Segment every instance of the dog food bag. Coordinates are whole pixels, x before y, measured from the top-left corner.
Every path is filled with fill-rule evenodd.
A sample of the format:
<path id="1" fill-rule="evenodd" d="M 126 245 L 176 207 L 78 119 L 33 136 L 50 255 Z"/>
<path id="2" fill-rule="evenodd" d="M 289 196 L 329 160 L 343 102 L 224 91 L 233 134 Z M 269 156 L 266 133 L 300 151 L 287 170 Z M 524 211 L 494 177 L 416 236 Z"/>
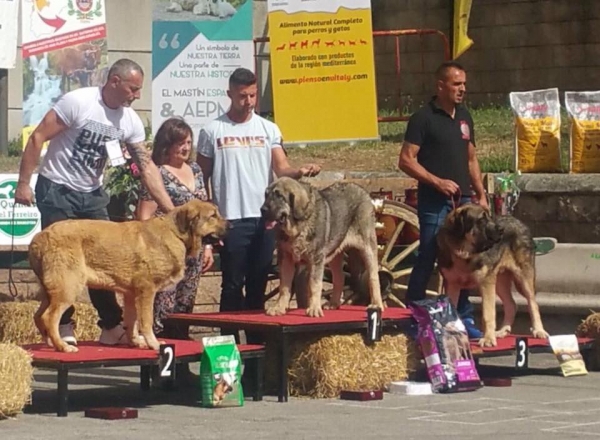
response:
<path id="1" fill-rule="evenodd" d="M 555 355 L 559 362 L 562 372 L 565 377 L 575 376 L 588 374 L 586 367 L 579 349 L 578 341 L 575 335 L 571 334 L 572 335 L 557 335 L 549 337 L 549 342 Z"/>
<path id="2" fill-rule="evenodd" d="M 480 388 L 482 385 L 471 353 L 469 340 L 466 330 L 455 309 L 445 295 L 435 299 L 427 299 L 414 302 L 409 306 L 418 325 L 417 340 L 425 360 L 428 376 L 434 392 L 444 393 L 449 392 L 470 391 Z"/>
<path id="3" fill-rule="evenodd" d="M 510 103 L 515 117 L 516 127 L 515 150 L 515 169 L 524 173 L 547 172 L 561 172 L 560 141 L 560 106 L 558 88 L 510 93 Z"/>
<path id="4" fill-rule="evenodd" d="M 202 394 L 202 407 L 221 407 L 244 406 L 244 396 L 241 382 L 242 370 L 241 358 L 235 342 L 234 336 L 228 336 L 204 337 L 202 341 L 204 349 L 201 359 L 200 370 L 200 375 Z"/>
<path id="5" fill-rule="evenodd" d="M 565 105 L 570 121 L 570 163 L 569 168 L 571 173 L 596 173 L 600 172 L 600 91 L 593 92 L 565 92 Z"/>

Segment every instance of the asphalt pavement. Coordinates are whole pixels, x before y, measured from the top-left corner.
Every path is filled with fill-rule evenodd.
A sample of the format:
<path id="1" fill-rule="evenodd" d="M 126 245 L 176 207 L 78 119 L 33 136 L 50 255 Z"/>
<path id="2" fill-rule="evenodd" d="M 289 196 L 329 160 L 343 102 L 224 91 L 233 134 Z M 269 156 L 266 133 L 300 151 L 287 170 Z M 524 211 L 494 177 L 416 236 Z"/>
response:
<path id="1" fill-rule="evenodd" d="M 145 392 L 139 388 L 139 370 L 134 368 L 102 368 L 79 370 L 70 373 L 69 417 L 61 418 L 56 417 L 56 372 L 36 370 L 32 405 L 25 412 L 12 419 L 0 421 L 0 439 L 52 439 L 69 440 L 98 439 L 133 440 L 164 439 L 356 439 L 365 438 L 424 439 L 477 438 L 545 440 L 600 437 L 600 373 L 592 372 L 586 376 L 566 378 L 561 376 L 556 359 L 549 354 L 535 354 L 530 357 L 530 369 L 522 375 L 512 368 L 514 358 L 499 358 L 484 360 L 486 373 L 512 376 L 512 387 L 485 387 L 473 392 L 442 395 L 408 396 L 385 393 L 383 400 L 366 402 L 325 399 L 292 398 L 286 403 L 278 403 L 275 396 L 266 396 L 262 402 L 246 401 L 244 407 L 207 409 L 199 406 L 199 394 L 192 387 L 175 392 L 156 389 Z M 137 408 L 137 419 L 108 421 L 84 417 L 84 409 L 109 406 Z"/>

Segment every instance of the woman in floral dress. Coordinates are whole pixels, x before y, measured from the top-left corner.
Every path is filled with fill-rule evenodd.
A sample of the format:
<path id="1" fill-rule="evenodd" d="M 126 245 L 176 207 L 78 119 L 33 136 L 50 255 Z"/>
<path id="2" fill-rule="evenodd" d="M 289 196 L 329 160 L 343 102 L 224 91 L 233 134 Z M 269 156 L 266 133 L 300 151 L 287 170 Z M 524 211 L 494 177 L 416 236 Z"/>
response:
<path id="1" fill-rule="evenodd" d="M 163 122 L 156 134 L 153 145 L 152 159 L 159 167 L 165 188 L 175 206 L 180 206 L 193 199 L 207 200 L 208 196 L 204 184 L 202 171 L 195 161 L 193 151 L 193 134 L 189 125 L 182 118 L 171 118 Z M 186 261 L 186 267 L 184 277 L 177 285 L 163 291 L 157 292 L 154 303 L 154 331 L 157 336 L 178 339 L 189 339 L 188 328 L 168 328 L 162 322 L 169 313 L 192 313 L 199 281 L 201 274 L 210 268 L 214 261 L 211 246 L 206 245 L 198 258 L 188 257 Z M 144 220 L 156 216 L 165 215 L 142 186 L 137 214 L 137 219 Z"/>

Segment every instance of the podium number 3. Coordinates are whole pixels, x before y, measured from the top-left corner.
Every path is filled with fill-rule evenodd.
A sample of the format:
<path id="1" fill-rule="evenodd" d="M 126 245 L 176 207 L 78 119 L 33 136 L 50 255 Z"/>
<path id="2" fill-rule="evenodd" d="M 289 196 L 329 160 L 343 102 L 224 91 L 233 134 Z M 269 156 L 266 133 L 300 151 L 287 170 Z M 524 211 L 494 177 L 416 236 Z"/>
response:
<path id="1" fill-rule="evenodd" d="M 165 346 L 162 354 L 166 357 L 166 359 L 164 363 L 164 365 L 160 373 L 161 378 L 162 377 L 170 377 L 172 374 L 171 368 L 173 363 L 174 355 L 173 347 L 169 346 Z"/>
<path id="2" fill-rule="evenodd" d="M 517 342 L 517 353 L 516 366 L 519 368 L 525 368 L 527 365 L 527 350 L 528 348 L 526 339 L 522 338 L 524 339 L 518 339 Z"/>

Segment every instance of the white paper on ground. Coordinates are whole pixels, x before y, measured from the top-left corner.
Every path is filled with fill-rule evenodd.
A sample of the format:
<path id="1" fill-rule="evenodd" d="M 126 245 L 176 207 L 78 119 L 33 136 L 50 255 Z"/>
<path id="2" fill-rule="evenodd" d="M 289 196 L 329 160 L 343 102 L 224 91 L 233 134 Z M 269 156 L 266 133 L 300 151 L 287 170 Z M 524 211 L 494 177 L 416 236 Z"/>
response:
<path id="1" fill-rule="evenodd" d="M 433 393 L 430 382 L 399 381 L 395 382 L 391 382 L 389 388 L 389 392 L 393 394 L 416 395 L 429 395 Z"/>

